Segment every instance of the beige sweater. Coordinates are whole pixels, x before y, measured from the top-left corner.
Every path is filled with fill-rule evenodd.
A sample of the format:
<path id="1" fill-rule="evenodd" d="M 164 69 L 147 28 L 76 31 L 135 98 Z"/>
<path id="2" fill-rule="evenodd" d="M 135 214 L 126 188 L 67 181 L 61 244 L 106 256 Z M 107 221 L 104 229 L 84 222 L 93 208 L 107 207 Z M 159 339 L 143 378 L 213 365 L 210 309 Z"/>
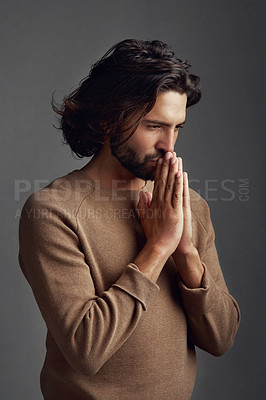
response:
<path id="1" fill-rule="evenodd" d="M 41 389 L 46 400 L 127 400 L 184 400 L 190 398 L 193 388 L 196 370 L 195 345 L 214 355 L 221 355 L 232 345 L 239 321 L 239 310 L 235 301 L 229 294 L 222 275 L 214 243 L 214 234 L 207 204 L 196 192 L 191 191 L 191 203 L 193 219 L 193 241 L 198 250 L 205 269 L 202 288 L 189 290 L 180 280 L 173 259 L 169 258 L 156 284 L 139 271 L 132 262 L 146 241 L 136 210 L 139 192 L 116 189 L 100 188 L 97 182 L 93 182 L 79 169 L 63 177 L 57 179 L 41 191 L 30 196 L 23 209 L 20 224 L 20 265 L 31 287 L 47 327 L 47 353 L 41 376 Z M 146 190 L 152 189 L 152 183 L 148 182 Z"/>

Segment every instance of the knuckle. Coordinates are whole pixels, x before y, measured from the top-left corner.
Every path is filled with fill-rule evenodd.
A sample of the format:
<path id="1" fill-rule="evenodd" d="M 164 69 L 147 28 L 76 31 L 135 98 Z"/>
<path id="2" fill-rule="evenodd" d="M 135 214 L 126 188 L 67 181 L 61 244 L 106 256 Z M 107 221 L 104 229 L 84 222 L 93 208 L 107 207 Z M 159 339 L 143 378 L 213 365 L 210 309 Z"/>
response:
<path id="1" fill-rule="evenodd" d="M 166 182 L 167 181 L 163 178 L 160 178 L 162 179 L 158 179 L 156 182 L 156 185 L 159 187 L 165 186 Z"/>
<path id="2" fill-rule="evenodd" d="M 174 194 L 174 199 L 178 201 L 178 202 L 181 201 L 182 197 L 180 193 L 176 192 Z"/>

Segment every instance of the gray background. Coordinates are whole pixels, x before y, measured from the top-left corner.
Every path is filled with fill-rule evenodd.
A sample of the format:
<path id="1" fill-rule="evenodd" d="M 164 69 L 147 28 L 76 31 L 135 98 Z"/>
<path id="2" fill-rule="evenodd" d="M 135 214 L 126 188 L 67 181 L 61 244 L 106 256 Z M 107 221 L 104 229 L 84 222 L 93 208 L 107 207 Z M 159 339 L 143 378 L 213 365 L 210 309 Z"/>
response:
<path id="1" fill-rule="evenodd" d="M 202 102 L 188 111 L 188 121 L 176 146 L 177 153 L 183 157 L 193 187 L 201 193 L 209 202 L 216 231 L 216 242 L 225 277 L 230 290 L 239 302 L 242 313 L 242 322 L 233 348 L 221 358 L 215 358 L 198 350 L 199 365 L 193 400 L 265 399 L 265 352 L 264 231 L 264 217 L 265 181 L 263 173 L 263 159 L 265 147 L 265 130 L 263 102 L 265 98 L 265 47 L 263 43 L 265 10 L 264 1 L 233 0 L 173 1 L 124 1 L 120 0 L 70 1 L 11 0 L 1 3 L 1 96 L 1 168 L 2 172 L 1 195 L 1 255 L 2 261 L 1 286 L 1 369 L 0 398 L 6 400 L 37 400 L 42 399 L 39 388 L 39 375 L 44 355 L 45 327 L 31 292 L 19 268 L 17 260 L 18 246 L 17 231 L 20 209 L 31 192 L 45 185 L 52 179 L 84 165 L 87 160 L 75 160 L 66 146 L 62 144 L 60 134 L 52 127 L 56 122 L 50 103 L 53 90 L 58 101 L 87 74 L 91 65 L 113 44 L 125 38 L 158 39 L 168 42 L 179 57 L 190 60 L 192 71 L 201 76 L 203 95 Z M 249 198 L 245 202 L 241 196 L 244 192 Z"/>

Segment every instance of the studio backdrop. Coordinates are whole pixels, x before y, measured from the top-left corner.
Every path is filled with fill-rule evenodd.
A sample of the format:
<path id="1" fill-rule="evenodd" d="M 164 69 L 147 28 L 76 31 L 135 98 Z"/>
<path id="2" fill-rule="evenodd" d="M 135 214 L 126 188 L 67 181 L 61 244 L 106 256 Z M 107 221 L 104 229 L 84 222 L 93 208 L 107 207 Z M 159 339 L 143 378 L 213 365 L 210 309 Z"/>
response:
<path id="1" fill-rule="evenodd" d="M 18 262 L 18 226 L 21 209 L 28 196 L 48 184 L 53 179 L 83 166 L 89 159 L 74 159 L 56 127 L 58 123 L 51 107 L 52 95 L 58 103 L 88 74 L 91 66 L 114 44 L 126 38 L 159 39 L 169 44 L 178 56 L 192 64 L 191 72 L 201 77 L 203 98 L 198 105 L 188 110 L 186 126 L 182 131 L 176 145 L 176 153 L 184 159 L 185 170 L 189 172 L 190 186 L 208 201 L 216 234 L 216 244 L 223 272 L 230 291 L 238 301 L 242 314 L 241 324 L 233 349 L 218 359 L 197 349 L 198 373 L 192 400 L 245 400 L 265 398 L 265 270 L 264 249 L 265 223 L 265 178 L 264 174 L 265 128 L 265 2 L 261 0 L 201 0 L 129 1 L 121 0 L 75 1 L 9 0 L 1 4 L 1 151 L 1 250 L 2 266 L 1 289 L 1 372 L 0 399 L 40 400 L 39 376 L 45 353 L 44 345 L 46 329 L 30 288 L 20 270 Z"/>

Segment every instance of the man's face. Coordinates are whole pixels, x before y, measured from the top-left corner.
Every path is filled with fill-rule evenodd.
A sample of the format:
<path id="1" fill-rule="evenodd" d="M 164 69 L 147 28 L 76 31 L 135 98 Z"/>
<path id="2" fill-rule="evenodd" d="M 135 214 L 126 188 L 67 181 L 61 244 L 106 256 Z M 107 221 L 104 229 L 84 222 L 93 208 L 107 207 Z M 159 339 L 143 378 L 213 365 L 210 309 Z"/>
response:
<path id="1" fill-rule="evenodd" d="M 156 163 L 159 158 L 169 151 L 173 153 L 175 143 L 177 139 L 179 130 L 185 122 L 186 116 L 186 111 L 187 95 L 172 91 L 169 91 L 158 94 L 156 102 L 152 110 L 147 114 L 143 118 L 134 134 L 123 144 L 118 147 L 114 146 L 114 142 L 111 141 L 110 145 L 113 156 L 115 156 L 124 168 L 137 177 L 144 180 L 154 180 Z"/>

